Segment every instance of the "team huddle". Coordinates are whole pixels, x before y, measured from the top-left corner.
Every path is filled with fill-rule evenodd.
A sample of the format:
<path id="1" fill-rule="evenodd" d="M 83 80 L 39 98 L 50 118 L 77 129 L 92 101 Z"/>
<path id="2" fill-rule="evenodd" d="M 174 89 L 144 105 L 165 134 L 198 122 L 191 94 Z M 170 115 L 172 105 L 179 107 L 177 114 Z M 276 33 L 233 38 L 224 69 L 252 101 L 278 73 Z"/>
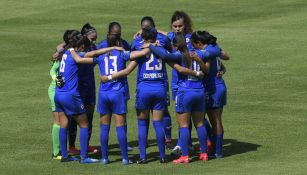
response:
<path id="1" fill-rule="evenodd" d="M 171 161 L 175 164 L 189 163 L 189 152 L 192 146 L 191 136 L 192 120 L 196 130 L 200 146 L 199 160 L 207 161 L 211 158 L 222 158 L 222 144 L 224 131 L 221 118 L 224 104 L 226 106 L 226 86 L 222 77 L 226 70 L 221 60 L 229 60 L 229 56 L 217 43 L 217 38 L 206 31 L 193 31 L 190 17 L 184 11 L 175 11 L 171 18 L 171 32 L 157 31 L 153 18 L 148 16 L 143 17 L 141 21 L 141 29 L 135 34 L 131 45 L 121 37 L 121 25 L 116 22 L 110 22 L 107 38 L 96 45 L 97 33 L 95 28 L 88 23 L 83 26 L 81 32 L 74 30 L 67 30 L 63 37 L 64 43 L 58 45 L 57 49 L 52 58 L 53 63 L 50 73 L 52 80 L 48 91 L 54 118 L 54 123 L 52 128 L 53 148 L 52 159 L 61 159 L 61 162 L 78 161 L 83 164 L 100 162 L 105 165 L 110 163 L 108 156 L 108 145 L 111 117 L 115 118 L 116 133 L 122 156 L 122 165 L 128 165 L 134 163 L 128 156 L 128 151 L 132 149 L 127 142 L 127 103 L 130 98 L 127 76 L 137 67 L 135 106 L 137 116 L 139 157 L 136 163 L 141 164 L 147 163 L 146 149 L 147 145 L 148 130 L 151 116 L 156 136 L 156 140 L 159 152 L 160 163 L 167 163 L 165 149 L 171 149 L 173 154 L 179 155 L 176 159 Z M 100 84 L 98 93 L 97 110 L 100 116 L 100 128 L 101 160 L 91 158 L 86 154 L 99 152 L 89 144 L 92 130 L 92 123 L 96 97 L 94 70 L 95 64 L 100 68 Z M 171 99 L 175 101 L 175 108 L 179 131 L 178 141 L 174 148 L 172 141 L 172 120 L 168 109 Z M 77 124 L 80 129 L 80 151 L 75 146 Z M 166 67 L 168 64 L 172 69 L 171 84 L 170 88 Z M 170 98 L 169 89 L 171 88 L 172 98 Z M 69 140 L 69 149 L 67 149 L 67 140 Z M 80 153 L 80 157 L 72 156 Z M 205 117 L 207 113 L 209 121 Z"/>

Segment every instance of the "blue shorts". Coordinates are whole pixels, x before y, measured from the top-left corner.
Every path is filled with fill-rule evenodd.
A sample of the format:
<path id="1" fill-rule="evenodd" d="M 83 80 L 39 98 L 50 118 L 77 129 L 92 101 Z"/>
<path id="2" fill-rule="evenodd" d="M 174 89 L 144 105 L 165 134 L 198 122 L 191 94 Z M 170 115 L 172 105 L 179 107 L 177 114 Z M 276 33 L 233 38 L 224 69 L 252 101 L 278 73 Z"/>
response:
<path id="1" fill-rule="evenodd" d="M 119 89 L 121 90 L 115 91 L 99 91 L 98 102 L 97 108 L 97 112 L 102 115 L 109 114 L 126 114 L 127 112 L 127 100 L 126 100 L 124 88 Z"/>
<path id="2" fill-rule="evenodd" d="M 79 83 L 79 92 L 84 103 L 84 104 L 89 105 L 95 105 L 96 103 L 96 92 L 95 83 L 90 84 L 86 83 Z"/>
<path id="3" fill-rule="evenodd" d="M 183 88 L 179 87 L 175 101 L 176 111 L 176 112 L 180 113 L 193 112 L 205 112 L 206 109 L 205 104 L 206 106 L 205 100 L 205 96 L 204 89 L 191 89 Z"/>
<path id="4" fill-rule="evenodd" d="M 226 105 L 227 97 L 227 89 L 225 85 L 226 84 L 218 84 L 213 87 L 206 88 L 208 89 L 207 92 L 206 104 L 208 109 L 215 109 L 222 108 Z"/>
<path id="5" fill-rule="evenodd" d="M 84 113 L 85 113 L 84 105 L 80 95 L 78 94 L 71 94 L 68 92 L 66 93 L 55 93 L 55 96 L 54 101 L 55 99 L 56 112 L 64 112 L 67 116 L 71 116 L 78 115 Z"/>
<path id="6" fill-rule="evenodd" d="M 137 89 L 136 90 L 136 94 L 135 107 L 136 109 L 145 110 L 165 110 L 167 106 L 166 102 L 167 100 L 167 95 L 165 89 L 166 88 L 162 85 L 161 87 L 155 86 L 157 87 L 145 85 L 139 85 Z"/>

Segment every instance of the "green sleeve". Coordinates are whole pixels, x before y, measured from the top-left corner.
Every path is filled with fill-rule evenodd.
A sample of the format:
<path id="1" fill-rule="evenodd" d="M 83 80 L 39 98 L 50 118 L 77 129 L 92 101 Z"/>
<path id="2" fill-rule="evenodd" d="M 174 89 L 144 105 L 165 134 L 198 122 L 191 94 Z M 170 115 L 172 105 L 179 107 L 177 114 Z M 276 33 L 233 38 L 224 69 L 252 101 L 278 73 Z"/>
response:
<path id="1" fill-rule="evenodd" d="M 55 61 L 53 64 L 51 69 L 50 70 L 50 75 L 53 81 L 55 78 L 56 78 L 59 66 L 59 61 Z"/>

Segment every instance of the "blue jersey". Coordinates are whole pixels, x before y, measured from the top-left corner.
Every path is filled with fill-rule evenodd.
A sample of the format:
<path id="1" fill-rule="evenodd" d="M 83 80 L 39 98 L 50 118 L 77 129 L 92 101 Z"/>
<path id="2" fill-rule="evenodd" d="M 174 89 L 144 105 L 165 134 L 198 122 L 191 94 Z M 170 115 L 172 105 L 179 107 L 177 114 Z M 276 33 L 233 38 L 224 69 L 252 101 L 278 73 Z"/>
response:
<path id="1" fill-rule="evenodd" d="M 97 60 L 99 65 L 100 73 L 101 76 L 106 75 L 111 75 L 116 72 L 118 72 L 126 68 L 126 63 L 129 59 L 130 57 L 130 53 L 129 51 L 121 52 L 123 51 L 113 50 L 111 52 L 100 55 Z M 109 81 L 105 83 L 104 82 L 100 82 L 100 91 L 120 90 L 121 88 L 127 84 L 126 77 L 122 78 L 120 78 L 115 80 Z"/>
<path id="2" fill-rule="evenodd" d="M 179 87 L 187 88 L 192 89 L 200 89 L 204 88 L 203 81 L 203 80 L 197 77 L 189 75 L 178 74 L 178 83 L 177 83 Z M 191 65 L 192 70 L 195 71 L 201 71 L 200 66 L 196 61 L 192 60 Z M 200 51 L 195 53 L 204 61 L 206 60 L 206 57 L 203 55 L 202 55 Z M 183 59 L 181 59 L 179 62 L 180 65 L 184 67 L 189 68 L 184 62 Z M 173 54 L 178 55 L 178 57 L 182 57 L 181 53 L 178 51 Z"/>
<path id="3" fill-rule="evenodd" d="M 172 69 L 172 87 L 173 91 L 178 88 L 178 84 L 177 86 L 178 80 L 178 72 L 174 69 Z M 193 49 L 192 45 L 190 41 L 191 34 L 189 33 L 185 35 L 187 46 L 189 50 L 193 50 Z M 172 46 L 173 45 L 173 41 L 176 36 L 176 33 L 174 32 L 169 32 L 167 35 L 167 36 L 171 42 Z M 175 52 L 175 50 L 172 51 Z M 175 93 L 174 91 L 173 93 Z"/>
<path id="4" fill-rule="evenodd" d="M 80 64 L 79 67 L 79 83 L 82 84 L 92 85 L 95 86 L 94 69 L 94 64 Z M 95 45 L 91 45 L 91 46 L 88 51 L 98 50 L 97 49 Z M 80 57 L 84 57 L 85 52 L 82 56 Z"/>
<path id="5" fill-rule="evenodd" d="M 137 81 L 138 83 L 145 82 L 150 82 L 151 85 L 156 84 L 161 84 L 164 86 L 165 86 L 166 76 L 167 78 L 166 72 L 165 61 L 160 58 L 159 58 L 154 54 L 152 53 L 148 56 L 143 57 L 145 58 L 141 58 L 137 59 L 138 67 L 138 74 Z M 160 47 L 158 48 L 161 49 L 161 52 L 167 53 L 167 52 L 164 48 Z"/>
<path id="6" fill-rule="evenodd" d="M 158 43 L 164 48 L 169 51 L 171 51 L 171 44 L 169 39 L 164 35 L 160 33 L 157 34 L 156 42 Z M 139 35 L 137 35 L 135 39 L 132 41 L 131 46 L 131 51 L 140 50 L 142 45 L 144 44 L 144 40 L 143 42 L 142 38 L 140 33 Z"/>
<path id="7" fill-rule="evenodd" d="M 64 83 L 63 87 L 62 88 L 56 87 L 56 93 L 64 93 L 68 92 L 74 94 L 79 94 L 78 87 L 79 89 L 78 78 L 78 65 L 72 57 L 70 51 L 67 50 L 63 55 L 62 58 L 60 65 L 59 70 L 60 75 L 63 77 Z"/>
<path id="8" fill-rule="evenodd" d="M 211 45 L 208 45 L 205 49 L 201 51 L 202 55 L 204 55 L 210 59 L 211 63 L 210 62 L 210 67 L 208 75 L 205 77 L 204 81 L 207 87 L 208 86 L 215 86 L 213 85 L 224 83 L 223 79 L 215 76 L 217 75 L 217 72 L 221 70 L 221 61 L 220 57 L 221 55 L 221 51 L 220 47 L 216 44 L 215 46 Z"/>
<path id="9" fill-rule="evenodd" d="M 105 48 L 109 47 L 106 39 L 103 40 L 99 43 L 96 45 L 97 49 Z M 130 51 L 130 47 L 129 43 L 125 40 L 122 40 L 121 47 L 123 47 L 126 51 Z"/>

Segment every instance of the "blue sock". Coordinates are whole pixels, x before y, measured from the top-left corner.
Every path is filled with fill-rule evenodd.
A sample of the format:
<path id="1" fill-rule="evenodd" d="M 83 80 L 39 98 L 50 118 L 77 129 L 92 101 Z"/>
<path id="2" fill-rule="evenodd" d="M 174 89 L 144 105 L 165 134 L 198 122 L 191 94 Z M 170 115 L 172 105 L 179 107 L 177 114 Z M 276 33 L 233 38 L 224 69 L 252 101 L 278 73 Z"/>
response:
<path id="1" fill-rule="evenodd" d="M 147 120 L 138 119 L 138 141 L 140 153 L 140 159 L 145 159 L 146 157 L 146 151 L 147 137 L 148 129 L 147 124 Z"/>
<path id="2" fill-rule="evenodd" d="M 76 121 L 72 118 L 70 119 L 69 128 L 69 134 L 68 132 L 69 138 L 69 146 L 71 147 L 75 147 L 75 144 L 77 132 L 77 125 Z"/>
<path id="3" fill-rule="evenodd" d="M 93 117 L 93 113 L 87 113 L 88 121 L 89 125 L 88 126 L 88 144 L 89 144 L 91 137 L 92 132 L 92 128 L 93 124 L 92 126 Z"/>
<path id="4" fill-rule="evenodd" d="M 127 139 L 125 131 L 125 127 L 123 126 L 118 126 L 120 127 L 116 127 L 117 137 L 120 147 L 122 154 L 123 159 L 124 159 L 128 160 L 127 145 Z"/>
<path id="5" fill-rule="evenodd" d="M 197 133 L 200 144 L 202 154 L 203 153 L 207 152 L 207 134 L 205 126 L 200 126 L 202 127 L 197 127 Z"/>
<path id="6" fill-rule="evenodd" d="M 67 148 L 67 132 L 66 128 L 60 128 L 60 134 L 59 132 L 60 141 L 60 145 L 61 153 L 64 158 L 67 158 L 68 157 Z"/>
<path id="7" fill-rule="evenodd" d="M 179 130 L 178 133 L 178 138 L 177 145 L 181 147 L 182 147 L 182 144 L 180 138 L 180 128 L 177 130 Z"/>
<path id="8" fill-rule="evenodd" d="M 100 132 L 100 137 L 101 149 L 102 159 L 108 159 L 108 141 L 109 137 L 110 125 L 107 125 L 101 124 L 100 129 L 101 127 Z"/>
<path id="9" fill-rule="evenodd" d="M 162 120 L 158 121 L 153 121 L 153 125 L 156 133 L 156 138 L 159 150 L 160 156 L 160 158 L 165 158 L 165 136 L 163 122 Z"/>
<path id="10" fill-rule="evenodd" d="M 169 113 L 165 113 L 163 118 L 163 122 L 165 134 L 166 139 L 171 140 L 172 123 L 171 116 L 170 117 Z"/>
<path id="11" fill-rule="evenodd" d="M 191 137 L 192 131 L 192 122 L 190 122 L 189 125 L 189 141 L 188 142 L 189 146 L 192 146 L 192 135 Z"/>
<path id="12" fill-rule="evenodd" d="M 150 123 L 150 115 L 149 113 L 146 121 L 146 138 L 148 138 L 148 135 Z M 147 139 L 146 141 L 146 146 L 147 144 Z"/>
<path id="13" fill-rule="evenodd" d="M 204 124 L 206 128 L 207 133 L 207 137 L 211 142 L 212 140 L 212 128 L 209 122 L 205 117 L 204 119 Z"/>
<path id="14" fill-rule="evenodd" d="M 80 157 L 82 158 L 86 158 L 87 156 L 88 139 L 88 128 L 80 128 Z"/>
<path id="15" fill-rule="evenodd" d="M 190 132 L 189 128 L 180 128 L 180 138 L 181 144 L 182 156 L 187 156 L 188 154 L 188 148 L 189 142 Z"/>
<path id="16" fill-rule="evenodd" d="M 223 137 L 223 133 L 219 134 L 217 134 L 216 137 L 215 152 L 216 154 L 221 155 L 222 155 L 222 147 Z"/>

